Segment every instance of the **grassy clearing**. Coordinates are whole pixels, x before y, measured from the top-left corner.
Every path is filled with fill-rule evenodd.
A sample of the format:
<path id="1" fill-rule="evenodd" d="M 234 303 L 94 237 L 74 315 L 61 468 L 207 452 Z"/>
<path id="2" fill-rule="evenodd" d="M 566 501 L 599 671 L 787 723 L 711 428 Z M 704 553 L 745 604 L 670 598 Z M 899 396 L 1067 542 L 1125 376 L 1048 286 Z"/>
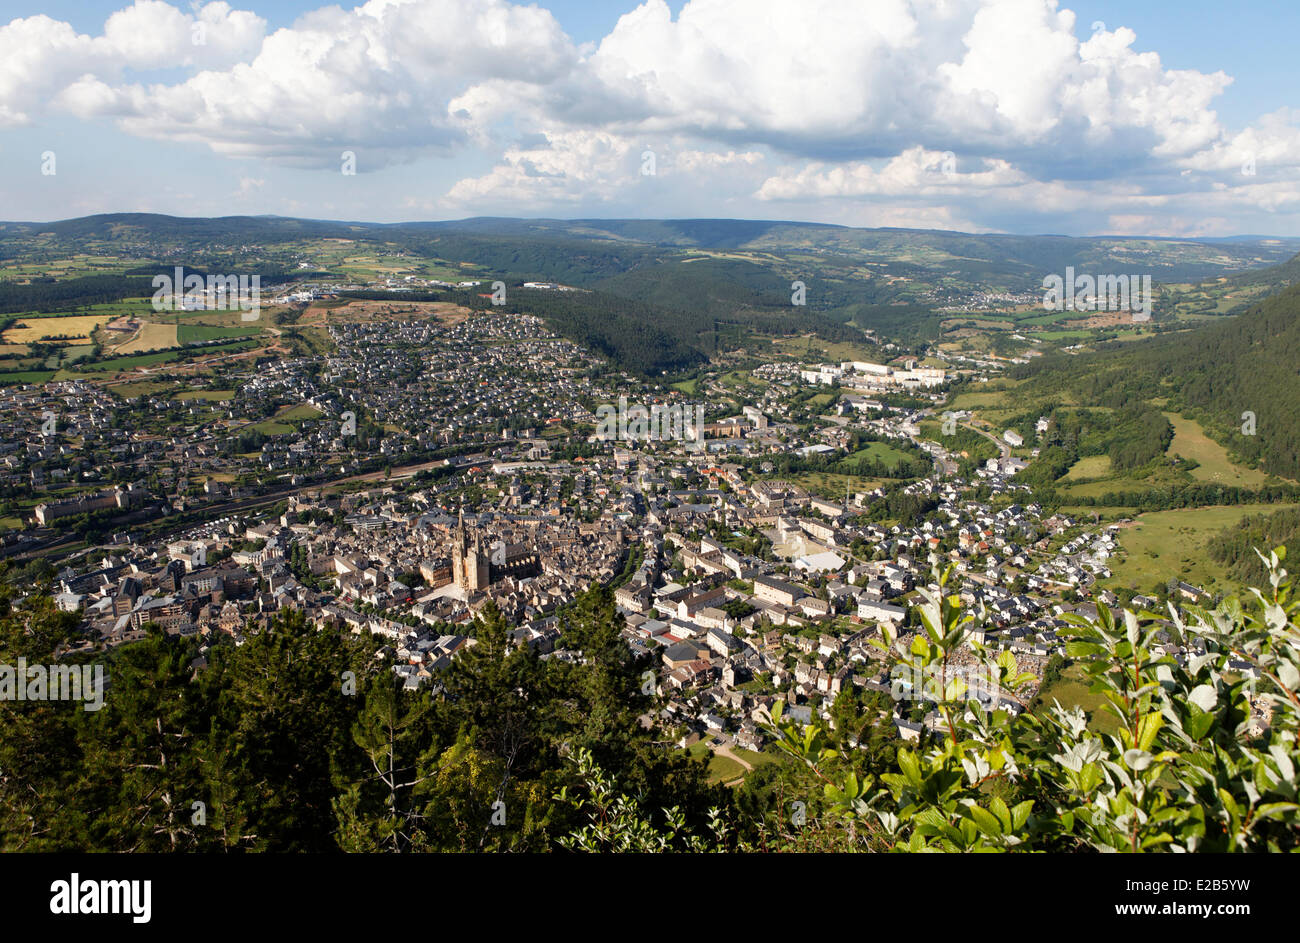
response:
<path id="1" fill-rule="evenodd" d="M 50 366 L 55 366 L 59 363 L 68 364 L 75 363 L 87 359 L 93 355 L 95 349 L 93 345 L 72 345 L 64 346 L 59 353 L 53 359 L 58 362 L 53 364 L 46 362 Z"/>
<path id="2" fill-rule="evenodd" d="M 1194 460 L 1200 465 L 1190 472 L 1197 480 L 1257 489 L 1271 478 L 1266 473 L 1238 465 L 1232 462 L 1223 446 L 1211 439 L 1197 422 L 1173 413 L 1165 412 L 1174 429 L 1175 435 L 1166 453 Z"/>
<path id="3" fill-rule="evenodd" d="M 323 413 L 308 404 L 299 404 L 292 406 L 284 407 L 271 418 L 250 426 L 250 428 L 268 436 L 288 434 L 295 431 L 296 424 L 304 420 L 319 418 Z"/>
<path id="4" fill-rule="evenodd" d="M 1139 516 L 1134 526 L 1123 529 L 1118 538 L 1125 555 L 1112 561 L 1112 585 L 1132 587 L 1146 591 L 1163 587 L 1171 578 L 1184 580 L 1207 589 L 1233 589 L 1236 585 L 1225 578 L 1218 564 L 1208 558 L 1205 549 L 1206 541 L 1250 514 L 1280 510 L 1289 506 L 1255 504 L 1181 509 L 1146 513 Z"/>
<path id="5" fill-rule="evenodd" d="M 1109 506 L 1066 505 L 1061 505 L 1058 509 L 1061 513 L 1076 518 L 1090 521 L 1094 519 L 1094 515 L 1099 522 L 1111 522 L 1134 518 L 1139 512 L 1137 507 Z"/>
<path id="6" fill-rule="evenodd" d="M 141 381 L 116 384 L 109 387 L 113 392 L 124 398 L 130 399 L 144 395 L 153 395 L 171 389 L 173 385 L 168 382 Z"/>
<path id="7" fill-rule="evenodd" d="M 778 337 L 772 341 L 772 346 L 776 352 L 808 361 L 837 362 L 852 360 L 877 363 L 881 361 L 880 350 L 872 345 L 844 342 L 829 343 L 811 334 L 793 338 Z"/>
<path id="8" fill-rule="evenodd" d="M 277 422 L 273 420 L 267 420 L 253 425 L 248 428 L 267 436 L 283 435 L 289 434 L 295 431 L 295 426 Z"/>
<path id="9" fill-rule="evenodd" d="M 171 350 L 162 352 L 108 359 L 79 365 L 79 369 L 105 372 L 131 369 L 142 366 L 148 366 L 175 361 L 180 355 L 178 350 Z M 76 376 L 69 371 L 60 371 L 69 373 L 71 379 Z"/>
<path id="10" fill-rule="evenodd" d="M 752 374 L 747 371 L 733 370 L 725 373 L 720 377 L 720 381 L 724 386 L 731 387 L 743 387 L 747 386 L 756 387 L 765 387 L 766 383 L 755 378 Z"/>
<path id="11" fill-rule="evenodd" d="M 1062 480 L 1075 480 L 1105 477 L 1111 473 L 1111 459 L 1106 455 L 1083 457 L 1072 465 Z"/>
<path id="12" fill-rule="evenodd" d="M 1090 339 L 1094 336 L 1092 331 L 1082 330 L 1059 330 L 1055 331 L 1036 331 L 1033 336 L 1046 340 L 1057 341 L 1076 341 Z"/>
<path id="13" fill-rule="evenodd" d="M 1091 497 L 1095 498 L 1118 492 L 1140 492 L 1150 490 L 1160 485 L 1159 481 L 1144 479 L 1120 478 L 1111 478 L 1082 484 L 1073 484 L 1060 489 L 1061 496 L 1065 499 Z"/>
<path id="14" fill-rule="evenodd" d="M 910 460 L 912 456 L 884 442 L 871 442 L 866 447 L 855 452 L 848 456 L 848 461 L 878 461 L 889 465 L 893 465 L 901 461 Z"/>
<path id="15" fill-rule="evenodd" d="M 734 745 L 731 750 L 735 755 L 755 767 L 766 764 L 779 762 L 779 758 L 769 753 L 751 751 Z"/>
<path id="16" fill-rule="evenodd" d="M 746 771 L 740 764 L 729 758 L 712 754 L 706 742 L 700 741 L 688 748 L 685 752 L 693 758 L 708 758 L 708 780 L 712 783 L 729 781 L 743 776 Z"/>
<path id="17" fill-rule="evenodd" d="M 1019 381 L 1002 381 L 1006 389 L 982 390 L 962 393 L 953 398 L 946 408 L 954 411 L 967 410 L 976 411 L 986 408 L 1007 408 L 1011 392 Z"/>

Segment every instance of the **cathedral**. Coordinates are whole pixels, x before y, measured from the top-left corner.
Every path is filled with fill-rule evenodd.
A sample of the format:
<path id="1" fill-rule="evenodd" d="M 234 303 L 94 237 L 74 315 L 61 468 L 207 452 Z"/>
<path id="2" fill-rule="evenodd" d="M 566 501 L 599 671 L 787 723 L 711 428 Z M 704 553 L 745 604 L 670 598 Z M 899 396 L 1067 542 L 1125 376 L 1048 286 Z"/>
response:
<path id="1" fill-rule="evenodd" d="M 452 554 L 452 579 L 456 586 L 469 594 L 485 589 L 490 583 L 489 559 L 482 547 L 479 536 L 476 530 L 471 541 L 465 530 L 463 510 L 460 515 L 454 538 Z"/>
<path id="2" fill-rule="evenodd" d="M 535 550 L 523 543 L 508 546 L 499 540 L 491 554 L 483 546 L 476 527 L 472 535 L 466 533 L 463 510 L 460 515 L 453 540 L 451 573 L 454 584 L 467 595 L 484 590 L 493 583 L 506 578 L 522 579 L 537 575 L 541 570 L 539 556 Z"/>

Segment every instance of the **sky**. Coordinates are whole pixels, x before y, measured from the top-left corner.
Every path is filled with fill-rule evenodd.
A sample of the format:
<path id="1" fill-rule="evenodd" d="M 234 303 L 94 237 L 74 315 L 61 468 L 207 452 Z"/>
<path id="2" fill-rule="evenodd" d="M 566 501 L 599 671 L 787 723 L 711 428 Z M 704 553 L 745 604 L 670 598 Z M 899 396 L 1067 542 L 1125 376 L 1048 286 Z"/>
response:
<path id="1" fill-rule="evenodd" d="M 556 0 L 375 0 L 355 7 L 288 0 L 165 3 L 160 0 L 0 0 L 0 220 L 48 221 L 105 212 L 156 212 L 182 216 L 262 214 L 387 222 L 491 216 L 775 219 L 988 232 L 1179 236 L 1300 235 L 1300 123 L 1292 38 L 1300 32 L 1300 5 L 1265 2 L 1058 2 L 1054 0 Z"/>

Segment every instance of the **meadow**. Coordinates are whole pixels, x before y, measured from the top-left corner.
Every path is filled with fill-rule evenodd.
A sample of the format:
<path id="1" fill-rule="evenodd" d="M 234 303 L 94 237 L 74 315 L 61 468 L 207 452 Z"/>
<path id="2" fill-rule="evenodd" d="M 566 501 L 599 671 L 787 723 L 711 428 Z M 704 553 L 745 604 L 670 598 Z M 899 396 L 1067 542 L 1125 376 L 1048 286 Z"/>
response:
<path id="1" fill-rule="evenodd" d="M 1197 422 L 1169 412 L 1165 412 L 1176 433 L 1166 453 L 1195 460 L 1200 465 L 1190 472 L 1196 480 L 1250 488 L 1256 488 L 1273 479 L 1266 473 L 1238 465 L 1230 459 L 1225 448 L 1208 436 Z"/>
<path id="2" fill-rule="evenodd" d="M 1215 506 L 1144 513 L 1137 518 L 1133 525 L 1124 527 L 1119 534 L 1119 543 L 1126 555 L 1111 561 L 1112 578 L 1105 583 L 1147 591 L 1164 587 L 1170 578 L 1184 580 L 1209 590 L 1237 588 L 1224 578 L 1220 566 L 1208 558 L 1205 548 L 1206 541 L 1248 515 L 1285 509 L 1288 505 L 1255 504 L 1251 505 Z"/>

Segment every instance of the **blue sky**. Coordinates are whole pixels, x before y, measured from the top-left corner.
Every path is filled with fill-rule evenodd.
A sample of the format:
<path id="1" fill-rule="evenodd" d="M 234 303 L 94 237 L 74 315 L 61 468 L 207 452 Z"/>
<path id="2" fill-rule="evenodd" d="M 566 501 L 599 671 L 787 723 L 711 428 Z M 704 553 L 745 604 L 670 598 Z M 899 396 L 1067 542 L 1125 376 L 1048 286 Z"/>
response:
<path id="1" fill-rule="evenodd" d="M 0 5 L 0 219 L 49 220 L 100 212 L 150 211 L 187 215 L 257 213 L 387 221 L 475 216 L 722 216 L 991 231 L 1177 235 L 1300 234 L 1300 111 L 1294 112 L 1294 52 L 1300 8 L 1278 4 L 1059 2 L 1050 0 L 658 0 L 613 3 L 558 0 L 531 5 L 495 0 L 376 0 L 359 8 L 273 0 L 201 4 L 155 0 L 56 0 Z M 345 151 L 355 156 L 356 174 L 343 173 Z"/>

